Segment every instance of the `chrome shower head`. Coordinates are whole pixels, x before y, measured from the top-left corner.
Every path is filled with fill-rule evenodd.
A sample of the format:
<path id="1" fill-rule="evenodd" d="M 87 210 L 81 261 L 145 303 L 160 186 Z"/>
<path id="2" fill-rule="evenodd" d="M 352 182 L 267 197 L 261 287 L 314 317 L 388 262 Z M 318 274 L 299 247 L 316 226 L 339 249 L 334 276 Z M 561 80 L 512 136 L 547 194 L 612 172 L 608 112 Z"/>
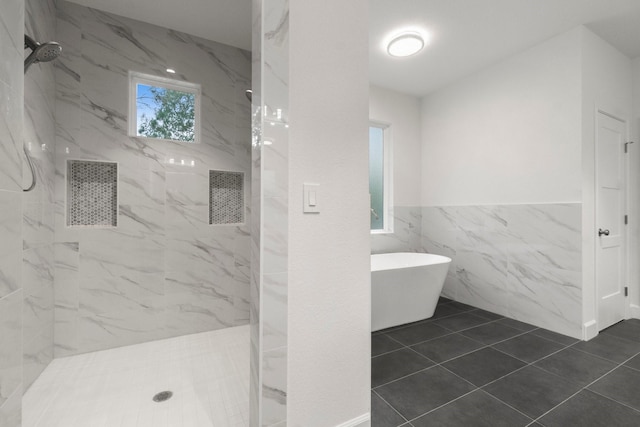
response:
<path id="1" fill-rule="evenodd" d="M 24 68 L 25 74 L 27 70 L 33 63 L 40 62 L 48 62 L 56 59 L 62 53 L 62 46 L 58 43 L 53 41 L 42 43 L 38 43 L 29 36 L 25 35 L 25 43 L 24 41 L 25 48 L 28 48 L 32 50 L 31 54 L 25 59 Z"/>
<path id="2" fill-rule="evenodd" d="M 252 102 L 252 91 L 251 89 L 247 89 L 245 92 L 245 95 L 250 102 Z"/>

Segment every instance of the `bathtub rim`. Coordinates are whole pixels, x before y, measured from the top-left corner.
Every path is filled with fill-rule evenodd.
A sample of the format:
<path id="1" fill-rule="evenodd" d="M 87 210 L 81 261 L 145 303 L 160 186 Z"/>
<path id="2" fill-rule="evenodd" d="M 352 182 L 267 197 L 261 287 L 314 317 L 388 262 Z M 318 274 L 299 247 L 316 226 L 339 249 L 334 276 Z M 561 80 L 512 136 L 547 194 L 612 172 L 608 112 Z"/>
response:
<path id="1" fill-rule="evenodd" d="M 420 252 L 389 252 L 391 253 L 372 254 L 370 255 L 371 259 L 371 273 L 377 272 L 404 269 L 424 267 L 443 264 L 450 264 L 453 260 L 449 257 L 442 255 Z M 390 258 L 393 256 L 399 256 L 401 255 L 407 255 L 407 258 L 412 258 L 416 261 L 412 262 L 390 266 L 388 265 L 374 267 L 374 258 L 383 258 L 386 256 Z M 430 260 L 430 262 L 418 262 L 419 259 Z"/>

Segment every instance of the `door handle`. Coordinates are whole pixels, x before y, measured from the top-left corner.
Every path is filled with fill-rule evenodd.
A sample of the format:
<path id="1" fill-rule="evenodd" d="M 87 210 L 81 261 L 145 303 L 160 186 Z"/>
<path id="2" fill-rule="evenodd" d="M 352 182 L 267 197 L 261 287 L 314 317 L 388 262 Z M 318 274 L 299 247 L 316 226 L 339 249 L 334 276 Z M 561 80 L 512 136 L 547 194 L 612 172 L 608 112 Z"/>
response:
<path id="1" fill-rule="evenodd" d="M 599 237 L 603 235 L 605 236 L 609 236 L 610 232 L 608 229 L 603 230 L 603 229 L 600 228 L 598 231 L 598 235 Z"/>

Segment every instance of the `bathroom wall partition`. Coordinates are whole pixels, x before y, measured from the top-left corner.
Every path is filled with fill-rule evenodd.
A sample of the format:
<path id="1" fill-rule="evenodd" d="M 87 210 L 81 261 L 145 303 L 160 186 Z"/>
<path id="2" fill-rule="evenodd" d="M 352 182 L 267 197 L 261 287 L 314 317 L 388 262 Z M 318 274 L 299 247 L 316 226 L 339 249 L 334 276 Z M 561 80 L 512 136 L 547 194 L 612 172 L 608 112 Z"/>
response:
<path id="1" fill-rule="evenodd" d="M 239 173 L 244 179 L 244 200 L 250 200 L 250 104 L 243 91 L 251 87 L 251 55 L 247 51 L 141 22 L 62 1 L 58 5 L 57 38 L 64 48 L 64 54 L 57 63 L 55 217 L 55 356 L 59 357 L 187 334 L 247 324 L 249 320 L 249 268 L 250 214 L 249 203 L 245 203 L 241 222 L 228 225 L 210 225 L 210 169 Z M 199 84 L 202 90 L 201 139 L 195 143 L 129 136 L 128 116 L 130 71 Z M 104 226 L 69 226 L 67 205 L 68 161 L 91 161 L 117 165 L 117 223 Z M 175 74 L 168 74 L 166 68 L 175 69 Z"/>
<path id="2" fill-rule="evenodd" d="M 252 205 L 256 206 L 251 233 L 251 367 L 250 426 L 284 426 L 287 420 L 288 294 L 288 276 L 289 142 L 289 0 L 263 1 L 253 1 L 252 52 L 253 56 L 252 143 Z"/>

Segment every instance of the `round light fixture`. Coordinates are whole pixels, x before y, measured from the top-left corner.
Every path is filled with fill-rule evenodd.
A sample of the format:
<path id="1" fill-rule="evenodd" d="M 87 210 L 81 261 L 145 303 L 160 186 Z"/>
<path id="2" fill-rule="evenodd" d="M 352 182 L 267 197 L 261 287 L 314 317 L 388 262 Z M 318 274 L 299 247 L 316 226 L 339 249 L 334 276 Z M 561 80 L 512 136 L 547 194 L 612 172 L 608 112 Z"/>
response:
<path id="1" fill-rule="evenodd" d="M 425 44 L 423 39 L 420 34 L 414 33 L 403 33 L 393 38 L 388 44 L 387 51 L 391 56 L 400 57 L 407 57 L 415 54 L 422 50 Z"/>
<path id="2" fill-rule="evenodd" d="M 174 69 L 168 68 L 166 70 L 167 73 L 175 74 L 177 72 Z"/>

